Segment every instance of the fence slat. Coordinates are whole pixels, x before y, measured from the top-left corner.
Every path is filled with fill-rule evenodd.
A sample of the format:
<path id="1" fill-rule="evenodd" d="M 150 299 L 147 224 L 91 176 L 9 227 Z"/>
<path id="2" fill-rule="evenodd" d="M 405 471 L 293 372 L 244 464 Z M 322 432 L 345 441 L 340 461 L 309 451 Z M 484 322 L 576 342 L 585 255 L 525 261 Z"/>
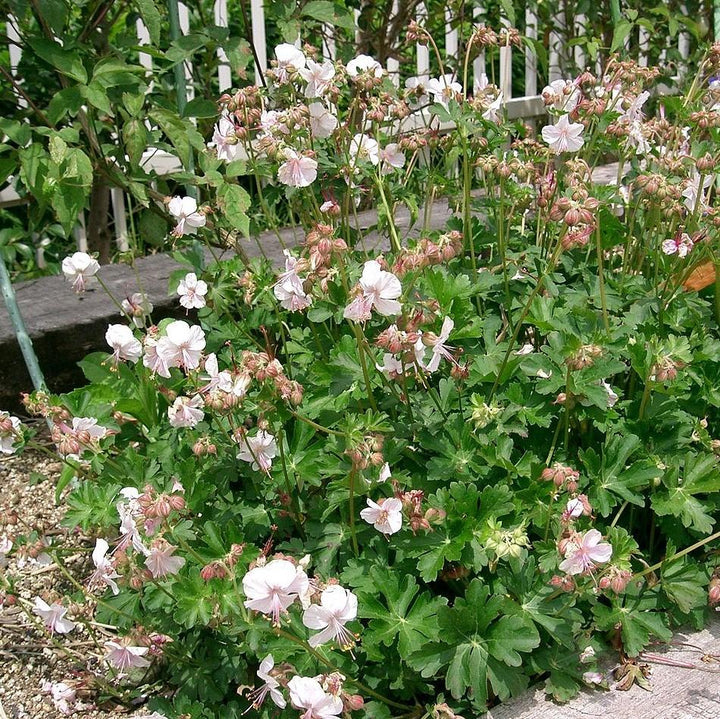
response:
<path id="1" fill-rule="evenodd" d="M 416 67 L 417 75 L 421 82 L 427 82 L 430 76 L 430 60 L 429 49 L 426 45 L 416 44 Z M 417 21 L 420 26 L 424 27 L 427 19 L 427 10 L 424 3 L 420 3 L 417 8 L 416 15 Z"/>
<path id="2" fill-rule="evenodd" d="M 638 30 L 639 55 L 638 60 L 640 66 L 647 67 L 648 65 L 648 57 L 650 42 L 650 33 L 644 26 L 640 26 Z"/>
<path id="3" fill-rule="evenodd" d="M 479 52 L 477 57 L 473 61 L 473 73 L 474 83 L 473 87 L 479 87 L 486 76 L 486 58 L 484 49 Z M 478 6 L 473 9 L 474 29 L 480 22 L 483 19 L 485 10 L 482 6 Z"/>
<path id="4" fill-rule="evenodd" d="M 334 26 L 330 24 L 323 24 L 322 52 L 323 58 L 335 61 L 336 59 L 336 47 Z"/>
<path id="5" fill-rule="evenodd" d="M 22 49 L 19 43 L 21 39 L 17 27 L 17 20 L 14 15 L 8 14 L 6 24 L 6 30 L 8 38 L 8 49 L 10 65 L 10 73 L 19 86 L 23 82 L 17 77 L 18 69 L 22 56 Z M 27 108 L 28 104 L 24 97 L 14 89 L 13 91 L 16 96 L 18 106 L 22 108 Z"/>
<path id="6" fill-rule="evenodd" d="M 586 35 L 586 29 L 587 17 L 583 14 L 578 14 L 575 19 L 574 27 L 575 31 L 574 35 L 578 38 L 585 37 Z M 586 53 L 584 47 L 579 44 L 574 47 L 574 57 L 575 63 L 580 71 L 584 71 L 586 62 Z"/>
<path id="7" fill-rule="evenodd" d="M 502 29 L 500 35 L 499 82 L 499 86 L 504 102 L 509 101 L 512 97 L 512 49 L 509 42 L 509 34 L 507 30 L 510 26 L 509 20 L 502 16 L 501 21 Z"/>
<path id="8" fill-rule="evenodd" d="M 85 221 L 85 216 L 84 212 L 81 212 L 78 217 L 78 222 L 73 231 L 78 251 L 83 252 L 87 252 L 88 248 Z"/>
<path id="9" fill-rule="evenodd" d="M 219 89 L 220 93 L 232 87 L 232 78 L 229 58 L 221 46 L 217 51 L 218 63 L 218 75 Z M 214 7 L 214 17 L 216 26 L 226 28 L 228 27 L 228 17 L 227 0 L 216 0 Z"/>
<path id="10" fill-rule="evenodd" d="M 446 60 L 455 60 L 455 68 L 457 68 L 458 62 L 459 37 L 457 28 L 453 28 L 452 25 L 453 14 L 451 8 L 445 8 L 445 52 Z M 445 71 L 448 71 L 447 66 Z"/>
<path id="11" fill-rule="evenodd" d="M 532 96 L 536 95 L 538 91 L 537 72 L 537 56 L 534 47 L 525 47 L 525 96 Z M 525 14 L 525 34 L 529 39 L 537 40 L 538 34 L 538 30 L 537 25 L 538 21 L 534 6 L 529 2 Z"/>
<path id="12" fill-rule="evenodd" d="M 255 67 L 255 82 L 257 86 L 262 84 L 262 76 L 267 68 L 267 50 L 265 28 L 264 5 L 262 0 L 251 0 L 251 13 L 252 41 L 260 68 Z"/>
<path id="13" fill-rule="evenodd" d="M 565 28 L 564 12 L 559 11 L 551 17 L 552 29 L 549 35 L 549 69 L 548 73 L 550 82 L 563 78 L 562 77 L 561 57 L 563 45 L 562 35 Z"/>
<path id="14" fill-rule="evenodd" d="M 400 81 L 399 72 L 400 64 L 398 60 L 394 58 L 387 58 L 386 68 L 389 75 L 390 79 L 395 86 L 399 88 Z M 393 0 L 392 11 L 391 10 L 390 24 L 394 21 L 398 13 L 399 5 L 398 0 Z"/>

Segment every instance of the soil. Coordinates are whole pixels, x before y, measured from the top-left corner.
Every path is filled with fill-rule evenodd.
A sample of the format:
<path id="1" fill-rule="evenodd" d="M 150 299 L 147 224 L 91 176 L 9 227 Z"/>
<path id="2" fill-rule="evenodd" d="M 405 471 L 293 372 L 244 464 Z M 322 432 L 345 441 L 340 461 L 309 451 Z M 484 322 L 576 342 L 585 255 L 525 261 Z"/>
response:
<path id="1" fill-rule="evenodd" d="M 0 457 L 0 540 L 5 536 L 16 541 L 8 557 L 0 556 L 0 719 L 59 719 L 64 716 L 42 686 L 47 682 L 64 682 L 76 689 L 80 705 L 75 707 L 73 715 L 89 719 L 124 719 L 146 717 L 153 713 L 146 709 L 131 709 L 111 703 L 98 705 L 98 696 L 89 679 L 92 673 L 104 678 L 102 642 L 112 638 L 112 628 L 92 626 L 92 636 L 85 625 L 78 623 L 71 633 L 52 637 L 31 611 L 35 599 L 38 595 L 50 603 L 76 590 L 71 582 L 48 555 L 42 555 L 43 544 L 49 544 L 51 551 L 62 557 L 63 566 L 76 581 L 84 583 L 92 571 L 90 556 L 95 541 L 60 526 L 64 510 L 62 503 L 55 505 L 55 481 L 62 467 L 60 460 L 29 450 L 20 456 Z M 23 537 L 36 541 L 29 552 L 30 541 L 23 546 Z M 8 581 L 13 592 L 4 593 Z M 72 616 L 75 608 L 71 606 L 68 616 Z"/>

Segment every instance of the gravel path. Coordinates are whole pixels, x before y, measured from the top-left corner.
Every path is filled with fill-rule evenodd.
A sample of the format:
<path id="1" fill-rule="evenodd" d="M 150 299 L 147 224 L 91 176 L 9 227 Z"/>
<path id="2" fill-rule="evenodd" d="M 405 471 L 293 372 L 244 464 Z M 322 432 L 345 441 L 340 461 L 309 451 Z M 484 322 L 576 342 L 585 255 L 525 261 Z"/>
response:
<path id="1" fill-rule="evenodd" d="M 36 597 L 41 595 L 48 603 L 75 590 L 70 582 L 42 550 L 45 543 L 62 553 L 64 566 L 80 582 L 86 580 L 91 571 L 90 554 L 94 541 L 59 527 L 64 509 L 54 503 L 55 479 L 61 468 L 61 462 L 38 453 L 26 452 L 22 456 L 5 458 L 0 455 L 0 539 L 22 537 L 31 538 L 23 548 L 16 542 L 11 556 L 5 559 L 0 553 L 0 719 L 59 719 L 64 716 L 42 687 L 47 682 L 64 682 L 76 689 L 79 706 L 74 714 L 85 719 L 114 719 L 147 716 L 149 710 L 138 710 L 132 713 L 126 708 L 113 705 L 99 707 L 87 680 L 92 669 L 101 669 L 100 659 L 103 653 L 80 623 L 71 634 L 60 637 L 55 645 L 42 625 L 35 626 L 20 605 L 30 608 Z M 4 593 L 5 580 L 10 582 L 15 591 L 9 598 Z"/>

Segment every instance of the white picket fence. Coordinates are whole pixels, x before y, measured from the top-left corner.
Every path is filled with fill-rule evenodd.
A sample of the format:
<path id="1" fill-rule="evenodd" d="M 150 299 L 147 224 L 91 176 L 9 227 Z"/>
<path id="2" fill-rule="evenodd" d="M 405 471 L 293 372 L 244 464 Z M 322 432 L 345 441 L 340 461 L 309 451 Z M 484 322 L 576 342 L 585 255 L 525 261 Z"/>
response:
<path id="1" fill-rule="evenodd" d="M 558 13 L 551 28 L 539 27 L 536 2 L 527 1 L 524 17 L 519 20 L 523 34 L 530 39 L 548 38 L 548 72 L 546 77 L 539 77 L 536 53 L 529 43 L 521 49 L 501 45 L 499 52 L 499 74 L 495 81 L 502 92 L 507 114 L 511 118 L 533 117 L 542 114 L 544 107 L 539 92 L 545 83 L 563 77 L 562 58 L 566 56 L 563 38 L 567 35 L 564 25 L 565 13 Z M 250 0 L 250 16 L 253 46 L 261 69 L 267 69 L 272 52 L 266 41 L 265 0 Z M 113 188 L 111 196 L 116 243 L 120 252 L 129 249 L 128 223 L 124 196 L 121 190 Z M 159 177 L 182 169 L 179 159 L 155 148 L 149 148 L 143 155 L 143 165 Z M 445 21 L 444 53 L 451 67 L 460 64 L 458 57 L 459 39 L 457 27 L 453 26 L 452 10 L 446 9 Z M 20 39 L 15 19 L 8 15 L 6 23 L 11 72 L 16 78 L 21 57 Z M 415 49 L 415 75 L 428 80 L 433 72 L 429 47 L 418 44 Z M 219 49 L 217 63 L 217 79 L 220 93 L 234 86 L 228 57 Z M 235 0 L 217 0 L 214 4 L 214 21 L 217 27 L 228 27 L 230 11 Z M 325 57 L 335 60 L 336 46 L 333 26 L 325 26 L 322 52 Z M 472 67 L 472 81 L 477 82 L 485 74 L 492 75 L 488 60 L 482 52 L 474 61 Z M 646 63 L 650 37 L 647 31 L 640 27 L 636 38 L 640 64 Z M 524 81 L 521 95 L 514 86 L 513 66 L 519 54 L 524 65 Z M 0 188 L 0 207 L 23 201 L 12 187 Z M 191 26 L 191 15 L 186 4 L 178 2 L 181 32 L 189 34 Z M 407 79 L 400 76 L 400 63 L 391 58 L 385 67 L 397 87 Z M 81 214 L 75 232 L 78 249 L 87 250 L 84 218 Z M 677 43 L 680 57 L 687 58 L 690 50 L 689 35 L 680 32 Z M 189 101 L 194 96 L 192 67 L 185 62 L 186 94 Z M 584 67 L 588 61 L 582 44 L 572 49 L 575 66 Z M 149 33 L 141 20 L 137 20 L 138 45 L 142 46 L 150 43 Z M 581 36 L 586 24 L 586 17 L 578 14 L 575 18 L 575 36 Z M 139 51 L 139 62 L 150 71 L 153 66 L 152 55 Z M 419 4 L 416 19 L 422 24 L 428 14 L 424 4 Z M 479 23 L 486 19 L 482 6 L 473 9 L 474 20 Z M 27 107 L 25 99 L 18 95 L 18 106 Z M 255 67 L 255 80 L 260 85 L 260 69 Z M 500 18 L 500 26 L 509 26 L 507 19 Z"/>

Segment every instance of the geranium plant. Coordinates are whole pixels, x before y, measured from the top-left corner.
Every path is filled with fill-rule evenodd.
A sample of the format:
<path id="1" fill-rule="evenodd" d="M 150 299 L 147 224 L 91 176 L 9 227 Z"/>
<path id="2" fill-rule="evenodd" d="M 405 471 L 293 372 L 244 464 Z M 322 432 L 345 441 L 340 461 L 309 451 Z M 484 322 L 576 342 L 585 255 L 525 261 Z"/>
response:
<path id="1" fill-rule="evenodd" d="M 25 610 L 58 634 L 91 617 L 116 629 L 117 638 L 107 641 L 102 689 L 126 698 L 142 692 L 164 716 L 239 717 L 246 712 L 317 719 L 340 716 L 442 718 L 474 716 L 540 678 L 553 698 L 566 701 L 586 683 L 608 685 L 596 658 L 610 646 L 624 663 L 682 623 L 700 626 L 720 597 L 718 382 L 720 289 L 710 281 L 719 260 L 715 189 L 720 93 L 713 75 L 720 66 L 720 46 L 712 46 L 686 93 L 658 99 L 650 95 L 661 71 L 614 58 L 600 77 L 589 73 L 544 88 L 550 122 L 540 133 L 504 119 L 501 92 L 485 78 L 471 93 L 467 73 L 414 79 L 398 91 L 374 59 L 362 55 L 345 64 L 321 60 L 313 49 L 280 45 L 265 88 L 247 87 L 221 98 L 222 113 L 203 165 L 204 203 L 169 200 L 179 234 L 211 235 L 242 250 L 248 198 L 236 177 L 250 177 L 270 218 L 280 202 L 305 228 L 301 246 L 287 250 L 282 268 L 243 253 L 205 266 L 198 250 L 184 254 L 188 266 L 171 283 L 186 320 L 152 318 L 142 295 L 116 299 L 124 317 L 108 329 L 109 352 L 90 355 L 82 364 L 90 384 L 58 398 L 36 393 L 26 405 L 53 421 L 53 438 L 66 463 L 57 493 L 70 486 L 64 523 L 97 536 L 87 579 L 72 597 L 43 597 Z M 516 30 L 479 27 L 468 45 L 467 69 L 473 53 L 520 41 Z M 103 277 L 89 258 L 72 257 L 66 272 L 76 291 Z M 355 220 L 358 205 L 377 207 L 379 244 L 370 242 Z M 2 452 L 10 453 L 29 438 L 14 418 L 2 419 Z M 394 217 L 402 203 L 425 217 L 416 236 L 404 236 Z M 445 191 L 453 213 L 445 228 L 429 229 L 433 199 Z M 597 185 L 591 170 L 607 158 L 618 161 L 615 184 Z M 409 39 L 434 44 L 430 35 L 413 23 Z"/>

